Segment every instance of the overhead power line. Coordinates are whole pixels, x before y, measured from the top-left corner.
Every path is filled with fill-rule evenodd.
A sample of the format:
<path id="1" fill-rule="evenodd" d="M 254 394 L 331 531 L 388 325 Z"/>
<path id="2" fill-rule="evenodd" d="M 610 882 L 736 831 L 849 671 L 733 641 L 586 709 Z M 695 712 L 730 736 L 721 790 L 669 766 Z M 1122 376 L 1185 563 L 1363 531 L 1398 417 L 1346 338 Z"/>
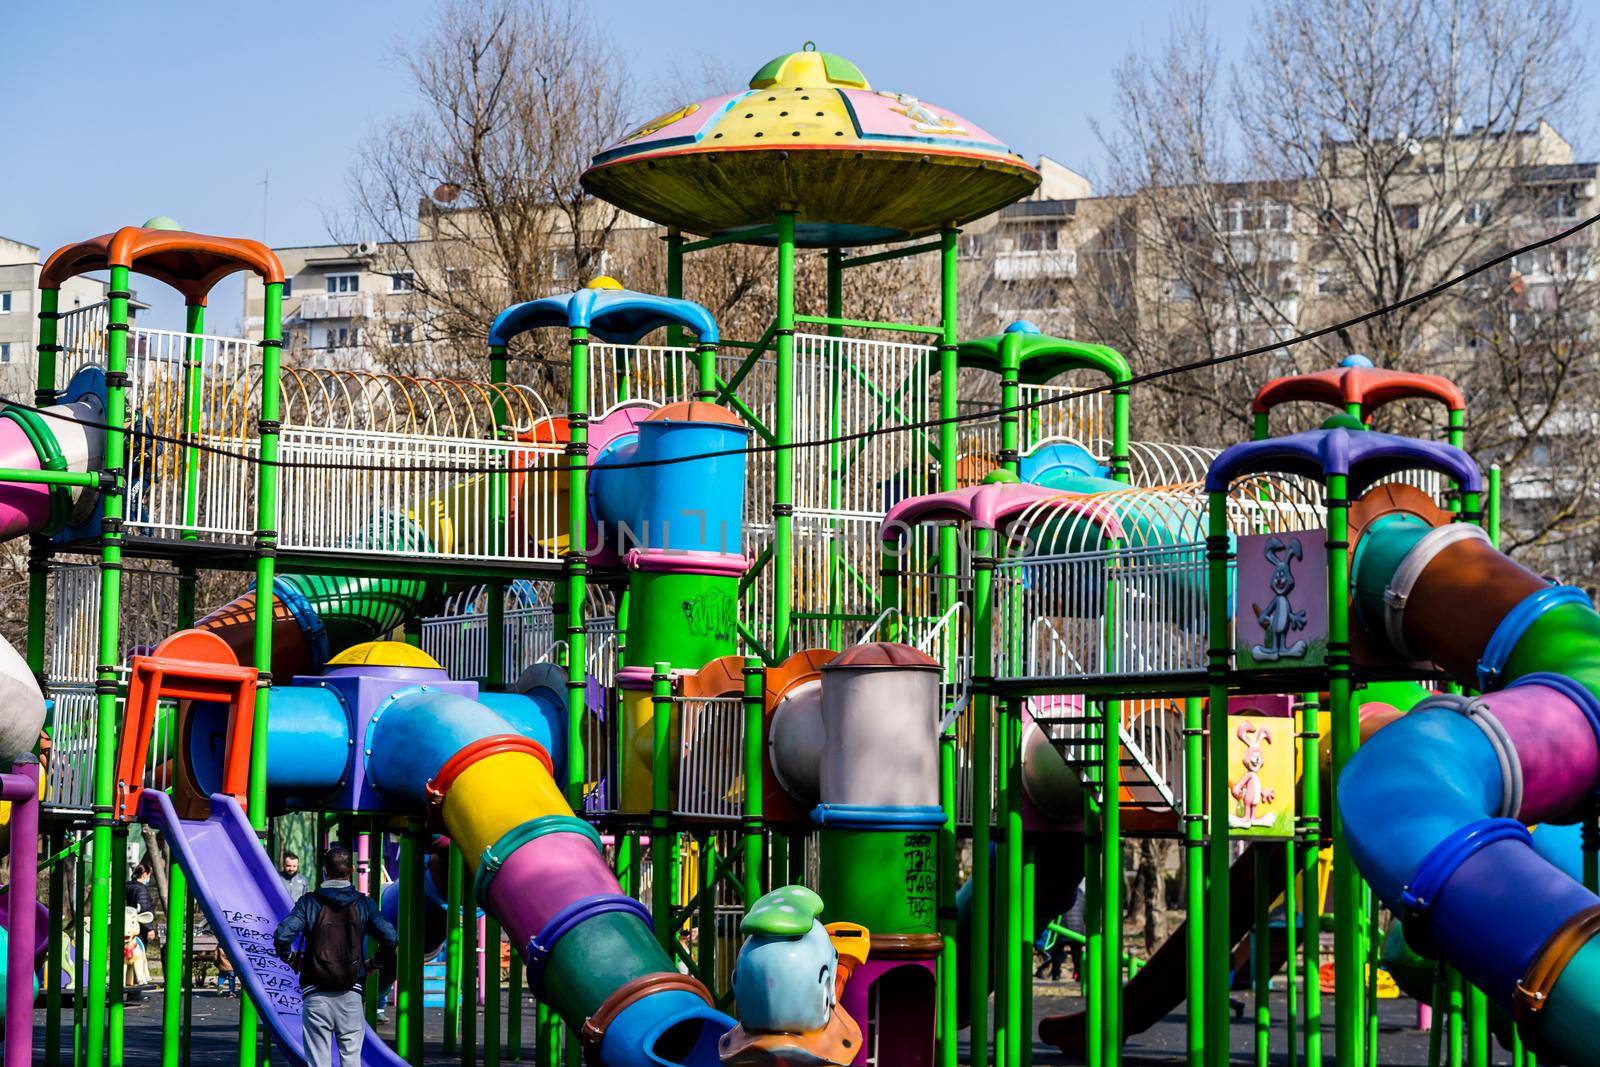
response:
<path id="1" fill-rule="evenodd" d="M 1553 234 L 1502 253 L 1419 292 L 1343 320 L 1272 343 L 1148 371 L 1119 384 L 1110 382 L 1012 404 L 971 410 L 954 415 L 897 423 L 878 428 L 780 444 L 765 444 L 708 452 L 693 456 L 624 461 L 608 464 L 606 470 L 634 469 L 670 465 L 700 459 L 774 454 L 778 452 L 848 444 L 896 433 L 937 429 L 949 425 L 983 421 L 1034 411 L 1127 387 L 1228 364 L 1330 336 L 1432 299 L 1516 257 L 1559 242 L 1600 222 L 1598 213 Z M 195 440 L 131 426 L 122 429 L 129 437 L 188 448 L 248 463 L 268 465 L 283 470 L 341 470 L 386 473 L 509 474 L 549 472 L 552 465 L 402 464 L 389 465 L 321 460 L 265 460 L 258 456 Z M 57 418 L 104 431 L 119 429 L 100 421 L 52 415 Z M 1 404 L 43 414 L 47 409 L 0 396 Z"/>

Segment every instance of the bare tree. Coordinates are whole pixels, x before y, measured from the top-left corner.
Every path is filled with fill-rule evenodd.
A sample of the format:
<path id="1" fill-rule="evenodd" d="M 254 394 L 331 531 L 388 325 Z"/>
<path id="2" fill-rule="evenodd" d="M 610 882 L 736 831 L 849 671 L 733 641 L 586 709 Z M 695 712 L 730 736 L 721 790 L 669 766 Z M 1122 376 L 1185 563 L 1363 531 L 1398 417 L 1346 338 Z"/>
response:
<path id="1" fill-rule="evenodd" d="M 420 361 L 435 373 L 450 372 L 481 355 L 486 324 L 508 304 L 579 285 L 605 270 L 623 214 L 586 196 L 578 180 L 596 148 L 617 138 L 629 111 L 628 88 L 611 44 L 579 6 L 555 0 L 445 0 L 428 35 L 396 56 L 412 77 L 419 108 L 375 131 L 361 146 L 350 180 L 352 217 L 340 226 L 344 240 L 373 239 L 384 243 L 385 269 L 404 278 L 405 296 L 389 302 L 385 322 L 366 330 L 377 359 L 398 370 Z"/>
<path id="2" fill-rule="evenodd" d="M 1569 0 L 1367 0 L 1348 4 L 1306 5 L 1273 0 L 1256 20 L 1250 64 L 1241 66 L 1234 93 L 1235 114 L 1245 137 L 1246 166 L 1285 181 L 1303 229 L 1313 232 L 1315 269 L 1334 281 L 1345 300 L 1325 302 L 1327 313 L 1386 306 L 1429 288 L 1484 258 L 1504 237 L 1496 223 L 1516 202 L 1515 171 L 1566 147 L 1550 124 L 1571 116 L 1586 75 L 1579 20 Z M 1429 301 L 1398 310 L 1361 326 L 1354 337 L 1384 366 L 1414 365 L 1429 325 L 1452 314 L 1449 301 Z"/>

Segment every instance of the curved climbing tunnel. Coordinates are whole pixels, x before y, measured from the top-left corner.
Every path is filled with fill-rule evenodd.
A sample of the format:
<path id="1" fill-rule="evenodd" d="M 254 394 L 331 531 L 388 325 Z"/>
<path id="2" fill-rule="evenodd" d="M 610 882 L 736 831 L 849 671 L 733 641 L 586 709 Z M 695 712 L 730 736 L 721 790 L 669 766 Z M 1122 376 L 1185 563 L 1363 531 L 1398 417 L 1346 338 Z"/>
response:
<path id="1" fill-rule="evenodd" d="M 1524 1037 L 1549 1057 L 1571 1064 L 1600 1064 L 1600 898 L 1534 851 L 1527 824 L 1576 821 L 1595 794 L 1600 772 L 1600 618 L 1583 592 L 1550 583 L 1495 550 L 1480 528 L 1462 523 L 1435 525 L 1396 511 L 1371 523 L 1355 546 L 1352 575 L 1358 617 L 1365 632 L 1405 660 L 1431 660 L 1482 697 L 1436 696 L 1374 734 L 1352 758 L 1337 786 L 1345 839 L 1358 867 L 1382 899 L 1405 917 L 1406 936 L 1419 951 L 1447 961 L 1519 1020 Z"/>

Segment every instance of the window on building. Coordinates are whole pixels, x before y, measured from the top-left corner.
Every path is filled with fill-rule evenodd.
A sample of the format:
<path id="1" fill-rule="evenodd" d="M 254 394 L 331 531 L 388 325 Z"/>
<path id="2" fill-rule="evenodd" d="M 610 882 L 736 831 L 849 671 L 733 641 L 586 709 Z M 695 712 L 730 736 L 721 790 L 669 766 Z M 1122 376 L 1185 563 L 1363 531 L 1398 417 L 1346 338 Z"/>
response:
<path id="1" fill-rule="evenodd" d="M 1486 226 L 1492 221 L 1493 213 L 1493 202 L 1486 200 L 1479 200 L 1468 203 L 1464 207 L 1462 217 L 1463 224 L 1473 226 Z"/>
<path id="2" fill-rule="evenodd" d="M 1420 206 L 1415 204 L 1398 204 L 1392 206 L 1391 211 L 1394 224 L 1397 229 L 1414 230 L 1418 228 L 1420 223 Z"/>
<path id="3" fill-rule="evenodd" d="M 415 279 L 414 272 L 409 270 L 395 272 L 390 275 L 392 292 L 409 292 L 415 290 Z"/>
<path id="4" fill-rule="evenodd" d="M 11 361 L 12 343 L 0 343 L 0 364 L 9 364 Z"/>
<path id="5" fill-rule="evenodd" d="M 359 291 L 360 275 L 356 273 L 343 273 L 325 275 L 326 292 L 333 294 L 355 293 Z"/>
<path id="6" fill-rule="evenodd" d="M 12 310 L 13 293 L 10 291 L 0 292 L 0 314 L 9 314 Z"/>
<path id="7" fill-rule="evenodd" d="M 1347 289 L 1347 280 L 1344 272 L 1341 268 L 1333 267 L 1322 267 L 1316 269 L 1316 292 L 1321 295 L 1337 295 L 1345 293 Z"/>
<path id="8" fill-rule="evenodd" d="M 1539 214 L 1545 218 L 1560 219 L 1575 218 L 1580 214 L 1584 203 L 1590 198 L 1586 195 L 1589 191 L 1582 183 L 1556 187 L 1548 190 L 1539 202 Z"/>
<path id="9" fill-rule="evenodd" d="M 326 329 L 325 345 L 328 350 L 347 347 L 352 343 L 353 332 L 351 328 L 346 326 L 335 327 L 331 326 Z"/>
<path id="10" fill-rule="evenodd" d="M 292 295 L 293 285 L 293 280 L 292 276 L 286 276 L 283 283 L 282 290 L 282 296 L 287 297 Z"/>
<path id="11" fill-rule="evenodd" d="M 410 344 L 413 339 L 413 326 L 409 323 L 393 323 L 388 326 L 388 336 L 391 344 Z"/>
<path id="12" fill-rule="evenodd" d="M 1059 247 L 1059 231 L 1053 228 L 1037 227 L 1029 227 L 1020 231 L 1017 237 L 1017 247 L 1024 251 L 1043 251 L 1054 250 Z"/>
<path id="13" fill-rule="evenodd" d="M 1292 213 L 1288 204 L 1283 202 L 1234 200 L 1215 208 L 1215 215 L 1219 231 L 1225 234 L 1237 234 L 1267 232 L 1288 232 L 1292 230 Z"/>
<path id="14" fill-rule="evenodd" d="M 471 271 L 465 267 L 445 267 L 444 272 L 445 287 L 450 290 L 465 290 L 471 285 Z"/>

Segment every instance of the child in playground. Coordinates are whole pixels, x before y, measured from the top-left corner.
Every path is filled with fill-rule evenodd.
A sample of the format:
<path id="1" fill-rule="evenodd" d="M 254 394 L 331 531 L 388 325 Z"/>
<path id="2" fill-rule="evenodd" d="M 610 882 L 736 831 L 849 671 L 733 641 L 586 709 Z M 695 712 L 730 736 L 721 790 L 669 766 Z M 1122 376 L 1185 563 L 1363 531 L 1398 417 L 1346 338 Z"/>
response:
<path id="1" fill-rule="evenodd" d="M 226 952 L 219 948 L 216 954 L 218 972 L 216 982 L 217 994 L 232 997 L 238 997 L 238 975 L 227 956 Z"/>

